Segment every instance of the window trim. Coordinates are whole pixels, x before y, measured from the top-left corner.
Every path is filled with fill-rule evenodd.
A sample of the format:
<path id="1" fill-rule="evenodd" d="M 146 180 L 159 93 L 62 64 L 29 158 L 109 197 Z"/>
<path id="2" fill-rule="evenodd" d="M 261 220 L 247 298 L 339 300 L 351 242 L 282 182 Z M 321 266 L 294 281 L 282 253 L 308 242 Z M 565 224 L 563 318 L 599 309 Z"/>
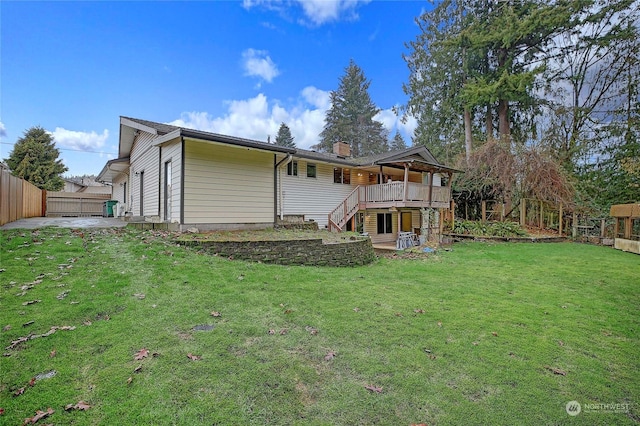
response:
<path id="1" fill-rule="evenodd" d="M 309 178 L 317 178 L 317 167 L 316 163 L 307 163 L 306 168 L 306 177 Z M 310 166 L 313 171 L 313 175 L 310 175 Z"/>
<path id="2" fill-rule="evenodd" d="M 390 212 L 381 212 L 377 213 L 376 220 L 376 227 L 377 235 L 384 235 L 393 234 L 393 214 Z M 380 232 L 381 226 L 382 222 L 382 227 L 383 232 Z M 380 219 L 382 215 L 382 221 Z"/>
<path id="3" fill-rule="evenodd" d="M 287 175 L 290 176 L 298 176 L 298 161 L 292 161 L 287 164 Z"/>

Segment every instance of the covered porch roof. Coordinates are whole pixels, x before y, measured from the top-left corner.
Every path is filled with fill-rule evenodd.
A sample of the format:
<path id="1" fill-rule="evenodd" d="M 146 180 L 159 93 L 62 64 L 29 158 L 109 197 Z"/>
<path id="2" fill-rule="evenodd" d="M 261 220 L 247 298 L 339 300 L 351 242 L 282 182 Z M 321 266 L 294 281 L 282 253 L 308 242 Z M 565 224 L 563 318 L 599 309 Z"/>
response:
<path id="1" fill-rule="evenodd" d="M 130 163 L 130 157 L 125 157 L 123 158 L 114 159 L 108 161 L 98 175 L 95 181 L 102 182 L 107 182 L 111 183 L 118 175 L 123 174 L 128 174 Z"/>

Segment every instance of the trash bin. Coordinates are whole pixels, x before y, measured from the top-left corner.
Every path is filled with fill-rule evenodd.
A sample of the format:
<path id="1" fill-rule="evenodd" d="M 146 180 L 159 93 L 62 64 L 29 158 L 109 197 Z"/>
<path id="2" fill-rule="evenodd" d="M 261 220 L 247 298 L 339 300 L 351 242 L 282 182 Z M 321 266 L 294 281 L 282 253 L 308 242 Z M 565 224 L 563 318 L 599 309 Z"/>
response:
<path id="1" fill-rule="evenodd" d="M 115 207 L 118 202 L 117 200 L 108 200 L 103 203 L 103 217 L 114 217 L 114 213 Z"/>

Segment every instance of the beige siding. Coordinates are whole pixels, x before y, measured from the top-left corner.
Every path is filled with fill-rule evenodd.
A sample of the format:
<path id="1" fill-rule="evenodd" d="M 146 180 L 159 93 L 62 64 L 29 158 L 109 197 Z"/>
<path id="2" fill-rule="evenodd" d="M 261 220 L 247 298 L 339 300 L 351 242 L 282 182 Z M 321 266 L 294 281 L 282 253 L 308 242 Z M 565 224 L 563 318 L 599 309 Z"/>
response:
<path id="1" fill-rule="evenodd" d="M 130 175 L 132 202 L 130 208 L 134 216 L 152 216 L 159 215 L 159 148 L 152 146 L 153 135 L 145 132 L 141 132 L 134 142 L 131 152 L 130 159 Z M 140 210 L 141 200 L 141 192 L 140 188 L 141 176 L 144 171 L 143 187 L 143 211 Z"/>
<path id="2" fill-rule="evenodd" d="M 185 224 L 235 224 L 274 223 L 274 192 L 273 169 L 274 155 L 271 153 L 187 140 L 185 148 L 185 169 L 184 220 Z"/>
<path id="3" fill-rule="evenodd" d="M 126 184 L 127 190 L 127 194 L 129 192 L 130 186 L 128 182 L 128 175 L 122 174 L 113 179 L 113 186 L 112 199 L 116 200 L 118 201 L 117 210 L 117 215 L 119 216 L 124 215 L 124 212 L 128 211 L 127 206 L 127 200 L 125 200 L 125 195 L 124 193 Z M 126 198 L 130 198 L 128 194 Z"/>
<path id="4" fill-rule="evenodd" d="M 298 160 L 298 176 L 287 176 L 287 166 L 282 167 L 280 173 L 282 185 L 282 199 L 279 208 L 283 207 L 283 215 L 304 215 L 306 220 L 313 220 L 317 222 L 320 228 L 325 228 L 328 223 L 328 214 L 337 207 L 358 184 L 366 184 L 368 177 L 368 172 L 361 172 L 362 176 L 358 176 L 358 170 L 351 168 L 351 185 L 333 183 L 333 176 L 334 166 L 326 164 L 316 163 L 317 178 L 308 178 L 306 174 L 308 161 Z"/>
<path id="5" fill-rule="evenodd" d="M 165 195 L 164 168 L 167 162 L 171 161 L 171 193 L 169 194 L 170 204 L 170 222 L 179 222 L 180 220 L 181 169 L 181 163 L 182 147 L 180 139 L 176 139 L 162 146 L 161 178 L 162 182 L 161 191 L 160 216 L 164 221 L 165 215 L 164 209 L 165 207 L 164 199 Z"/>
<path id="6" fill-rule="evenodd" d="M 398 212 L 392 212 L 392 234 L 377 234 L 377 213 L 390 213 L 390 210 L 378 209 L 366 210 L 365 215 L 364 232 L 368 233 L 371 239 L 372 243 L 393 242 L 397 240 L 398 224 Z"/>

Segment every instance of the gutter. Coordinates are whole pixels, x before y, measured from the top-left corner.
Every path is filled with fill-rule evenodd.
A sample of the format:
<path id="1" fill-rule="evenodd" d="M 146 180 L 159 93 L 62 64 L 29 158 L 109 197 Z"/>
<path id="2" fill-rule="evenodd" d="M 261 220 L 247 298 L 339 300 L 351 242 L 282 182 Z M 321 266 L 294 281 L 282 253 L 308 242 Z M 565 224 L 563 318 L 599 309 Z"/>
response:
<path id="1" fill-rule="evenodd" d="M 288 153 L 287 156 L 278 162 L 276 162 L 277 158 L 276 154 L 274 154 L 274 223 L 278 217 L 278 207 L 279 203 L 278 201 L 282 202 L 282 187 L 281 183 L 278 178 L 278 173 L 280 168 L 283 164 L 287 164 L 291 161 L 293 157 L 291 153 Z M 283 210 L 281 207 L 280 212 L 280 218 L 282 221 L 283 215 Z"/>

